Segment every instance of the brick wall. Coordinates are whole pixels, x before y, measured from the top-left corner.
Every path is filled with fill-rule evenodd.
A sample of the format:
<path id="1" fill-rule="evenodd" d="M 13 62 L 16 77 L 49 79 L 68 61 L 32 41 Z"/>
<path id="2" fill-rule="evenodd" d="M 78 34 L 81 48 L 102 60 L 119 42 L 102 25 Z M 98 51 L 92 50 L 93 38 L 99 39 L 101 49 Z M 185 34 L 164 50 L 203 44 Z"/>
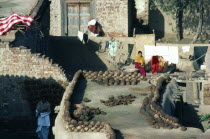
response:
<path id="1" fill-rule="evenodd" d="M 44 57 L 39 54 L 32 54 L 30 49 L 26 49 L 25 47 L 10 48 L 2 44 L 0 47 L 0 111 L 2 111 L 0 118 L 7 119 L 17 119 L 28 118 L 30 119 L 32 114 L 29 103 L 31 103 L 24 94 L 27 94 L 36 91 L 40 91 L 44 89 L 42 86 L 38 90 L 33 88 L 35 90 L 27 92 L 25 89 L 24 81 L 33 79 L 34 80 L 39 79 L 44 80 L 48 82 L 53 81 L 58 83 L 62 85 L 68 81 L 62 69 L 55 64 L 52 64 L 52 61 L 48 58 Z M 47 88 L 49 93 L 53 92 Z M 52 94 L 50 97 L 54 97 Z M 32 95 L 28 97 L 33 97 Z"/>
<path id="2" fill-rule="evenodd" d="M 97 0 L 96 3 L 96 16 L 99 22 L 102 26 L 105 33 L 109 32 L 112 35 L 116 37 L 117 36 L 128 36 L 128 0 L 105 0 L 107 1 L 101 0 Z"/>
<path id="3" fill-rule="evenodd" d="M 50 78 L 50 77 L 57 81 L 59 80 L 63 81 L 67 81 L 67 79 L 61 68 L 56 65 L 57 64 L 52 64 L 52 61 L 49 60 L 49 58 L 45 58 L 39 54 L 32 54 L 30 51 L 30 49 L 26 49 L 25 47 L 21 47 L 16 48 L 0 48 L 0 74 L 3 75 L 7 75 L 25 76 L 39 78 Z"/>

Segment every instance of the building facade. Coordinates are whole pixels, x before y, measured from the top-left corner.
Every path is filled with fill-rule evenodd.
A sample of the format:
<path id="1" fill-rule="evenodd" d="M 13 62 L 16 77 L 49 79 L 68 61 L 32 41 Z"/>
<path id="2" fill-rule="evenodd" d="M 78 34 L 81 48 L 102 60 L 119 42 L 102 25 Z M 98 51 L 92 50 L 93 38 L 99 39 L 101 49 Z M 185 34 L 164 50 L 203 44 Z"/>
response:
<path id="1" fill-rule="evenodd" d="M 87 32 L 88 21 L 92 18 L 96 19 L 101 26 L 106 37 L 109 34 L 115 37 L 125 37 L 132 36 L 133 32 L 133 22 L 136 16 L 135 10 L 133 10 L 135 6 L 134 0 L 51 0 L 51 25 L 50 34 L 53 36 L 77 36 L 78 31 Z"/>

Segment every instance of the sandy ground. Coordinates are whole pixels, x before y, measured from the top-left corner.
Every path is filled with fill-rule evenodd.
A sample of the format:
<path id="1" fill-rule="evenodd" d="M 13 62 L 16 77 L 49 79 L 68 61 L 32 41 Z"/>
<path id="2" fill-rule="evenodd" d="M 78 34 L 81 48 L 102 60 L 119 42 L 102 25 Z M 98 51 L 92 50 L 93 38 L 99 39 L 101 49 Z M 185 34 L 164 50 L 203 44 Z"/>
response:
<path id="1" fill-rule="evenodd" d="M 79 104 L 83 97 L 88 97 L 92 101 L 88 103 L 82 103 L 88 106 L 94 107 L 98 107 L 103 111 L 107 112 L 107 115 L 100 115 L 95 117 L 96 120 L 103 121 L 111 124 L 111 125 L 116 131 L 117 135 L 117 139 L 190 139 L 197 138 L 195 137 L 203 132 L 199 129 L 195 128 L 188 128 L 188 130 L 184 132 L 179 129 L 167 130 L 169 129 L 155 129 L 149 126 L 146 121 L 146 117 L 140 114 L 139 110 L 143 100 L 148 92 L 145 88 L 149 85 L 147 82 L 142 82 L 135 86 L 113 86 L 105 87 L 89 81 L 81 81 L 76 90 L 77 100 Z M 137 97 L 133 103 L 129 105 L 123 105 L 112 107 L 108 107 L 101 103 L 100 104 L 100 99 L 107 100 L 109 96 L 127 95 L 132 94 Z"/>

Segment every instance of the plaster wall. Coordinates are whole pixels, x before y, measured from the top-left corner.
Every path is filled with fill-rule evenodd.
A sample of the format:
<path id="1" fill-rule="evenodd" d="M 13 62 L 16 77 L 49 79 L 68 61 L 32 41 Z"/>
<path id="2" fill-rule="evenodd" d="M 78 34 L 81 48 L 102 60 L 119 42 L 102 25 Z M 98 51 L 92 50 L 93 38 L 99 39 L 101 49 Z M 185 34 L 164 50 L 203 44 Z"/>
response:
<path id="1" fill-rule="evenodd" d="M 98 56 L 107 67 L 107 69 L 111 70 L 115 70 L 117 67 L 117 63 L 125 63 L 125 62 L 128 58 L 128 45 L 132 45 L 134 46 L 134 38 L 130 37 L 116 37 L 112 38 L 117 42 L 117 47 L 116 57 L 114 59 L 108 54 L 110 49 L 106 48 L 105 49 L 106 41 L 111 41 L 111 38 L 109 37 L 96 37 L 98 38 L 93 37 L 89 39 L 91 40 L 90 44 L 90 48 L 94 43 L 98 48 L 100 45 L 98 44 L 101 44 L 101 50 L 104 51 L 101 53 L 97 51 L 96 52 L 96 53 Z M 134 47 L 132 48 L 134 49 Z"/>

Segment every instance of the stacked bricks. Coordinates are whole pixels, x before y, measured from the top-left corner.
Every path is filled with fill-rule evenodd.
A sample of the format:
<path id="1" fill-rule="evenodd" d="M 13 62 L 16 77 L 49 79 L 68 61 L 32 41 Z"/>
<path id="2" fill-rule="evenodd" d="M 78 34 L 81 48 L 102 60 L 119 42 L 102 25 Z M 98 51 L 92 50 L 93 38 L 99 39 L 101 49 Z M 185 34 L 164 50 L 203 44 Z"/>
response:
<path id="1" fill-rule="evenodd" d="M 78 80 L 81 75 L 82 72 L 80 71 L 78 71 L 74 76 L 72 81 L 66 89 L 65 94 L 64 92 L 63 101 L 62 99 L 64 106 L 63 120 L 65 127 L 65 129 L 69 132 L 101 132 L 106 134 L 108 139 L 114 139 L 115 137 L 114 133 L 110 125 L 106 123 L 98 121 L 93 120 L 89 121 L 79 121 L 72 118 L 70 113 L 71 109 L 71 105 L 72 105 L 70 101 L 76 84 L 77 84 Z"/>
<path id="2" fill-rule="evenodd" d="M 48 58 L 39 54 L 32 54 L 30 51 L 30 49 L 26 49 L 25 47 L 19 47 L 15 48 L 0 48 L 0 73 L 3 75 L 7 75 L 7 74 L 11 76 L 11 75 L 20 76 L 26 76 L 32 78 L 52 78 L 57 81 L 62 80 L 60 81 L 66 82 L 67 80 L 67 78 L 66 78 L 63 70 L 55 64 L 52 64 L 52 60 L 48 60 L 50 59 Z"/>
<path id="3" fill-rule="evenodd" d="M 105 33 L 107 32 L 111 35 L 115 37 L 119 36 L 126 37 L 128 36 L 128 0 L 105 0 L 107 1 L 101 0 L 96 0 L 96 16 L 99 23 L 101 24 L 103 28 L 102 28 Z"/>

